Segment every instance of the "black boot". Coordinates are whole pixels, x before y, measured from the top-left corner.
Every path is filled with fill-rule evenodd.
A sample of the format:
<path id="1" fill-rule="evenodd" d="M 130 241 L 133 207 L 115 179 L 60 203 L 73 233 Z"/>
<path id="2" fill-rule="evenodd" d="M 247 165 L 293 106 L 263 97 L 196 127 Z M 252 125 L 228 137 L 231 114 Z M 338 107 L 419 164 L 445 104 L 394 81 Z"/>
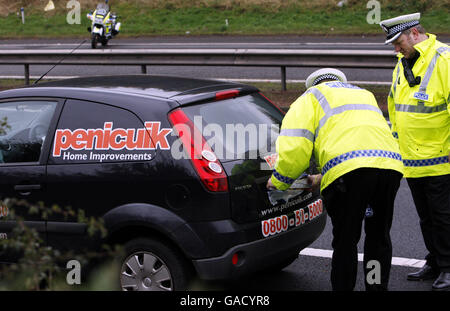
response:
<path id="1" fill-rule="evenodd" d="M 441 272 L 439 276 L 433 284 L 432 286 L 432 290 L 435 291 L 450 291 L 450 272 Z"/>
<path id="2" fill-rule="evenodd" d="M 411 273 L 407 275 L 407 279 L 413 281 L 420 281 L 434 279 L 439 275 L 439 271 L 426 264 L 421 268 L 421 269 L 415 272 Z"/>

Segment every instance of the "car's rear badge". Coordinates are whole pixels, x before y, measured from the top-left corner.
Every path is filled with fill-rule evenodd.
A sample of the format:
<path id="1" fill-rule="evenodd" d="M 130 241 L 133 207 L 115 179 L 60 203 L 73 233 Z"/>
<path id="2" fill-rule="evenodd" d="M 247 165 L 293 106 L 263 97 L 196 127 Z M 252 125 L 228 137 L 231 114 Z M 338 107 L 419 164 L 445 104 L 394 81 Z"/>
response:
<path id="1" fill-rule="evenodd" d="M 145 128 L 113 128 L 113 122 L 105 122 L 103 128 L 91 129 L 77 129 L 73 130 L 67 129 L 60 129 L 56 130 L 52 156 L 70 160 L 70 156 L 62 152 L 67 150 L 78 151 L 86 150 L 97 151 L 149 150 L 161 149 L 166 150 L 171 149 L 166 137 L 172 132 L 172 128 L 160 128 L 161 122 L 145 122 Z M 93 151 L 89 155 L 89 160 L 99 159 Z M 84 158 L 78 160 L 88 160 L 87 154 L 83 154 Z"/>
<path id="2" fill-rule="evenodd" d="M 247 190 L 253 187 L 252 186 L 251 184 L 246 184 L 248 185 L 238 186 L 237 186 L 233 189 L 236 191 L 242 191 Z"/>

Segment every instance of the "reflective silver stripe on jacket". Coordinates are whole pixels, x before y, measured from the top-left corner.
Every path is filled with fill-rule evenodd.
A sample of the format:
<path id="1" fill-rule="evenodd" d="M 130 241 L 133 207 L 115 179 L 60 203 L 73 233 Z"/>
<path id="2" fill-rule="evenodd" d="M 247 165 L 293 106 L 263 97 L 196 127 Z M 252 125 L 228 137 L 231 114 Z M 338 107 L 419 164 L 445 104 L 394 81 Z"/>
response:
<path id="1" fill-rule="evenodd" d="M 327 100 L 323 94 L 316 88 L 312 88 L 308 90 L 308 93 L 312 93 L 316 98 L 321 106 L 325 114 L 328 114 L 331 110 L 331 108 Z"/>
<path id="2" fill-rule="evenodd" d="M 406 112 L 419 113 L 434 113 L 443 111 L 447 110 L 447 105 L 446 103 L 439 105 L 431 107 L 426 106 L 425 107 L 423 102 L 419 102 L 418 105 L 412 105 L 396 104 L 395 107 L 396 111 Z"/>
<path id="3" fill-rule="evenodd" d="M 419 88 L 419 92 L 424 93 L 426 93 L 426 90 L 430 80 L 432 74 L 436 65 L 438 59 L 440 55 L 439 52 L 436 52 L 436 53 L 428 66 L 428 67 L 421 83 Z"/>
<path id="4" fill-rule="evenodd" d="M 441 54 L 445 53 L 446 52 L 450 52 L 450 47 L 444 46 L 441 47 L 436 50 Z"/>
<path id="5" fill-rule="evenodd" d="M 303 137 L 311 141 L 312 142 L 314 142 L 314 134 L 310 131 L 306 129 L 282 129 L 280 132 L 280 136 L 297 137 Z"/>
<path id="6" fill-rule="evenodd" d="M 320 129 L 323 127 L 330 117 L 342 113 L 346 111 L 351 111 L 360 110 L 373 111 L 383 115 L 379 108 L 368 104 L 348 104 L 332 108 L 330 106 L 324 95 L 316 88 L 311 88 L 308 92 L 313 94 L 316 98 L 321 106 L 325 114 L 319 122 L 319 126 L 315 129 L 315 138 L 317 138 Z"/>
<path id="7" fill-rule="evenodd" d="M 319 121 L 319 125 L 316 130 L 315 133 L 316 138 L 318 135 L 319 130 L 323 127 L 330 117 L 344 112 L 347 111 L 354 110 L 352 111 L 359 110 L 373 111 L 382 115 L 382 113 L 380 109 L 371 105 L 365 104 L 348 104 L 343 106 L 335 107 Z"/>
<path id="8" fill-rule="evenodd" d="M 428 107 L 424 106 L 424 101 L 419 100 L 417 105 L 411 105 L 397 104 L 395 105 L 396 111 L 408 112 L 417 113 L 434 113 L 444 111 L 447 109 L 447 104 L 443 104 L 436 106 L 432 107 Z M 437 62 L 440 55 L 446 48 L 441 48 L 437 50 L 437 51 L 428 66 L 421 83 L 419 87 L 419 93 L 425 94 L 432 75 Z"/>
<path id="9" fill-rule="evenodd" d="M 394 96 L 395 95 L 396 89 L 398 82 L 400 71 L 400 59 L 398 62 L 397 69 L 396 78 L 394 82 L 393 88 L 394 92 Z"/>

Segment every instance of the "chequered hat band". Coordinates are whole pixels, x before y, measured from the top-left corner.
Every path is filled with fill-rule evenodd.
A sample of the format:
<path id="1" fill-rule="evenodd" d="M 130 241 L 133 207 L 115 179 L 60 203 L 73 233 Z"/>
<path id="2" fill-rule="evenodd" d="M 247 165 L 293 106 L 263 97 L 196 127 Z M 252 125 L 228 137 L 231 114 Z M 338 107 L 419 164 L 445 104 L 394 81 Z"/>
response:
<path id="1" fill-rule="evenodd" d="M 315 79 L 313 83 L 312 82 L 312 86 L 319 84 L 322 80 L 329 79 L 340 81 L 339 77 L 335 76 L 337 75 L 329 74 L 324 74 L 326 75 L 322 75 Z"/>
<path id="2" fill-rule="evenodd" d="M 387 39 L 389 39 L 393 37 L 400 32 L 402 32 L 410 28 L 419 24 L 420 22 L 416 20 L 414 21 L 412 21 L 396 25 L 395 25 L 391 27 L 385 27 L 385 30 L 387 34 Z"/>

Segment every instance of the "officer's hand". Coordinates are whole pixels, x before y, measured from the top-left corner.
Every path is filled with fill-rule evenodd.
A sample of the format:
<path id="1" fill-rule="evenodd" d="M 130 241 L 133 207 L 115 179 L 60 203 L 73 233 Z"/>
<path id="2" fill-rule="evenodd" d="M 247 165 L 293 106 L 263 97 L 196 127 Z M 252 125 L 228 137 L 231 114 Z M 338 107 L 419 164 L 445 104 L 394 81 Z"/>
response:
<path id="1" fill-rule="evenodd" d="M 321 174 L 317 174 L 315 175 L 308 175 L 308 181 L 311 186 L 311 188 L 306 189 L 307 191 L 314 192 L 320 188 L 321 178 L 322 180 L 322 176 Z"/>
<path id="2" fill-rule="evenodd" d="M 269 178 L 267 182 L 266 187 L 268 190 L 276 190 L 276 188 L 273 184 L 271 180 L 271 178 Z"/>

